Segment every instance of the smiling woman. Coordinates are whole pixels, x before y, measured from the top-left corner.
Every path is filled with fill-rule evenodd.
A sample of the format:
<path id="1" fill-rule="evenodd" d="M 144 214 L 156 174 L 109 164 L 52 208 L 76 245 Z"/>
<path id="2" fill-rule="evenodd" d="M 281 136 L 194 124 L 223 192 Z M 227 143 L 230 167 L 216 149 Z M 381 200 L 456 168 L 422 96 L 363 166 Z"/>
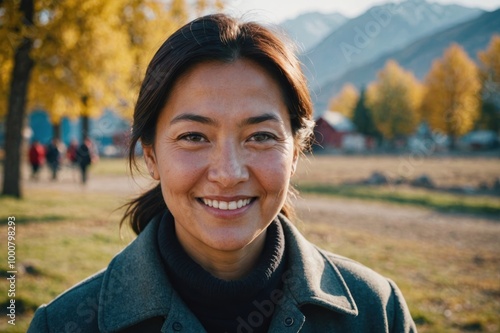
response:
<path id="1" fill-rule="evenodd" d="M 247 274 L 262 251 L 266 235 L 265 231 L 284 205 L 288 190 L 290 176 L 295 168 L 297 157 L 294 147 L 290 118 L 279 87 L 273 78 L 253 60 L 238 59 L 228 63 L 216 61 L 204 62 L 191 67 L 174 85 L 167 101 L 158 118 L 154 143 L 143 147 L 146 163 L 154 179 L 159 180 L 166 205 L 175 218 L 176 237 L 189 255 L 215 276 L 225 279 L 238 279 Z M 226 260 L 214 260 L 221 254 Z"/>
<path id="2" fill-rule="evenodd" d="M 357 263 L 319 249 L 304 239 L 290 221 L 294 219 L 293 210 L 289 203 L 290 179 L 296 168 L 298 156 L 308 147 L 313 125 L 311 103 L 306 84 L 297 59 L 277 34 L 259 24 L 240 22 L 225 15 L 210 15 L 195 20 L 182 28 L 165 41 L 151 61 L 136 104 L 129 160 L 132 167 L 135 162 L 135 144 L 141 142 L 147 167 L 157 186 L 130 202 L 122 222 L 128 221 L 138 236 L 125 250 L 117 255 L 106 269 L 64 293 L 51 303 L 38 308 L 29 332 L 41 332 L 73 330 L 81 332 L 161 332 L 179 331 L 194 332 L 413 332 L 415 328 L 403 297 L 394 283 Z M 89 298 L 95 306 L 89 307 Z"/>

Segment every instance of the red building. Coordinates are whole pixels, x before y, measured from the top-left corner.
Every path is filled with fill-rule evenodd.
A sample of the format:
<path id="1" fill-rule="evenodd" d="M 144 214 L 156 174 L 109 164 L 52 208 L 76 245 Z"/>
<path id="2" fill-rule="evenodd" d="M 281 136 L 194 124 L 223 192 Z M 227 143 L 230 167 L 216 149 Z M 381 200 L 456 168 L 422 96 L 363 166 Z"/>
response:
<path id="1" fill-rule="evenodd" d="M 316 121 L 316 125 L 314 130 L 315 140 L 317 146 L 316 148 L 328 150 L 336 149 L 341 150 L 345 148 L 347 136 L 352 136 L 355 132 L 355 127 L 351 121 L 340 113 L 332 111 L 325 111 Z"/>

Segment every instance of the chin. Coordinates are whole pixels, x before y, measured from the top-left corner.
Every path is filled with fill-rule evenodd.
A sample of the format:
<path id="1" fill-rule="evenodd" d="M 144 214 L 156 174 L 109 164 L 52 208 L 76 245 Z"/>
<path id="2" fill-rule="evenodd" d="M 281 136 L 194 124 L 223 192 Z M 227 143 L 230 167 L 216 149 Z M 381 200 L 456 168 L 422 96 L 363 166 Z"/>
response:
<path id="1" fill-rule="evenodd" d="M 258 239 L 258 235 L 250 235 L 246 236 L 242 235 L 241 230 L 239 233 L 237 230 L 232 232 L 215 235 L 208 236 L 207 242 L 213 248 L 222 251 L 237 251 L 242 249 L 256 241 Z"/>

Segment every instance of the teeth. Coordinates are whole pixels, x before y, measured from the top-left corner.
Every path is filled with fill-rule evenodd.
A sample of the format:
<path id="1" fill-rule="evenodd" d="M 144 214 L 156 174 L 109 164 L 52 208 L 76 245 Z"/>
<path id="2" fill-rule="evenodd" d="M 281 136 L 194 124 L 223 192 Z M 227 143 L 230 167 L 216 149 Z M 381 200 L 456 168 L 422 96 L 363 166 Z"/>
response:
<path id="1" fill-rule="evenodd" d="M 207 199 L 203 199 L 203 203 L 208 206 L 211 207 L 217 208 L 223 210 L 234 210 L 243 207 L 247 205 L 251 202 L 251 199 L 241 199 L 237 201 L 229 201 L 231 202 L 213 200 Z"/>

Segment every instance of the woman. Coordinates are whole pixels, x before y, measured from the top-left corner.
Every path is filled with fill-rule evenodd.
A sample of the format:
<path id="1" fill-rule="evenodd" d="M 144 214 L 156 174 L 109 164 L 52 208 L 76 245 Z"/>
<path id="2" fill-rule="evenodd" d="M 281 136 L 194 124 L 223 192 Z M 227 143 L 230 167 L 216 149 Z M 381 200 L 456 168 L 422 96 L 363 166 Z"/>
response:
<path id="1" fill-rule="evenodd" d="M 221 14 L 199 18 L 180 29 L 164 43 L 151 61 L 136 104 L 129 157 L 131 166 L 135 164 L 134 146 L 140 141 L 149 173 L 158 182 L 157 186 L 130 203 L 123 221 L 129 221 L 138 238 L 116 256 L 107 269 L 83 282 L 37 311 L 30 328 L 32 332 L 64 331 L 95 332 L 346 332 L 411 332 L 416 330 L 402 295 L 394 283 L 355 262 L 319 249 L 305 240 L 289 221 L 294 215 L 288 200 L 290 178 L 295 170 L 299 154 L 307 147 L 312 133 L 312 108 L 305 81 L 296 58 L 280 39 L 268 29 L 255 23 L 242 23 Z"/>
<path id="2" fill-rule="evenodd" d="M 44 164 L 45 160 L 45 150 L 43 146 L 39 141 L 35 139 L 29 149 L 28 156 L 29 161 L 32 169 L 31 178 L 32 179 L 38 180 L 39 171 L 41 166 Z"/>

